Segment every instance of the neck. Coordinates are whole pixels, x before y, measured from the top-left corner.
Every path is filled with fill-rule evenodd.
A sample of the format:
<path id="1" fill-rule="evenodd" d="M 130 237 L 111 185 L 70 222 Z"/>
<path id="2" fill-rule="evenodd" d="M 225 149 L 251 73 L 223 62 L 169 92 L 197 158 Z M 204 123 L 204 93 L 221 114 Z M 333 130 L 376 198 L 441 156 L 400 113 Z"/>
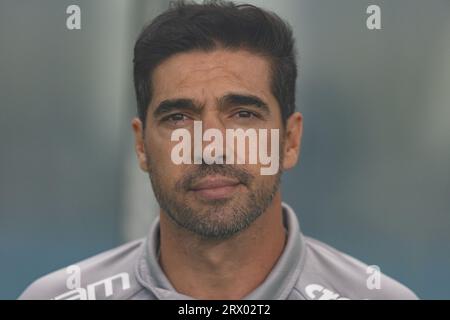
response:
<path id="1" fill-rule="evenodd" d="M 225 240 L 212 240 L 202 238 L 176 225 L 163 211 L 160 215 L 160 263 L 164 272 L 176 290 L 181 293 L 199 299 L 240 299 L 244 297 L 261 284 L 270 272 L 282 253 L 285 245 L 286 235 L 283 223 L 280 192 L 277 192 L 271 204 L 264 213 L 253 222 L 249 227 L 237 234 Z"/>

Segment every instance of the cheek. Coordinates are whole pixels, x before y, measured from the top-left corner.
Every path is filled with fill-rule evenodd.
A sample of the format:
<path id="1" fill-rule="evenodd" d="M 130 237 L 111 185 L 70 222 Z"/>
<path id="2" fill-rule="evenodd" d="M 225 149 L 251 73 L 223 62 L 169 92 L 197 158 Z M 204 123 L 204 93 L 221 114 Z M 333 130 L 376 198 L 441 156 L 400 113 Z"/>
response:
<path id="1" fill-rule="evenodd" d="M 171 186 L 173 187 L 181 178 L 186 170 L 188 170 L 187 165 L 177 165 L 172 161 L 171 156 L 172 149 L 176 144 L 176 142 L 171 142 L 169 138 L 149 134 L 147 137 L 146 150 L 148 167 L 151 175 L 158 179 L 159 183 L 167 187 Z"/>
<path id="2" fill-rule="evenodd" d="M 267 190 L 271 190 L 277 181 L 278 180 L 278 176 L 277 174 L 271 175 L 261 175 L 259 168 L 250 174 L 252 174 L 254 178 L 250 185 L 250 190 L 253 192 L 267 192 Z"/>
<path id="3" fill-rule="evenodd" d="M 169 166 L 173 164 L 171 160 L 171 151 L 176 142 L 171 142 L 170 136 L 163 135 L 157 132 L 147 132 L 146 139 L 146 145 L 147 157 L 152 165 L 156 167 L 155 169 L 161 168 Z"/>

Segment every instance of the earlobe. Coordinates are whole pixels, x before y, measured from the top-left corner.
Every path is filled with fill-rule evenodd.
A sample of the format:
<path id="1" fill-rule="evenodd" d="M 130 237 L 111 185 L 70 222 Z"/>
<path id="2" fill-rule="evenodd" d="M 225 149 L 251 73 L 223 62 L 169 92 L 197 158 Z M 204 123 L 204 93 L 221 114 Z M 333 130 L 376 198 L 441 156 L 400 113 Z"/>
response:
<path id="1" fill-rule="evenodd" d="M 145 150 L 143 127 L 142 123 L 139 118 L 134 118 L 132 121 L 132 126 L 134 134 L 135 144 L 135 150 L 141 170 L 148 172 L 148 168 Z"/>
<path id="2" fill-rule="evenodd" d="M 284 150 L 281 151 L 284 152 L 283 169 L 286 170 L 290 169 L 295 166 L 298 160 L 300 151 L 301 142 L 303 126 L 303 118 L 301 113 L 296 112 L 288 118 L 286 124 L 285 139 L 284 146 Z"/>

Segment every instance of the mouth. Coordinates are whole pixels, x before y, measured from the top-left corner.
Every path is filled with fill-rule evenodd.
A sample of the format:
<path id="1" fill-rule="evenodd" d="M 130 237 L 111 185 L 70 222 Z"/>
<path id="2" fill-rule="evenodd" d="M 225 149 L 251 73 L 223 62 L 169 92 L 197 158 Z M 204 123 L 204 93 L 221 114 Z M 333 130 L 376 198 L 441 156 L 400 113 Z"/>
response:
<path id="1" fill-rule="evenodd" d="M 242 184 L 239 180 L 222 176 L 207 176 L 199 181 L 193 185 L 190 189 L 194 194 L 200 197 L 208 200 L 212 200 L 223 199 L 228 198 L 233 195 Z"/>

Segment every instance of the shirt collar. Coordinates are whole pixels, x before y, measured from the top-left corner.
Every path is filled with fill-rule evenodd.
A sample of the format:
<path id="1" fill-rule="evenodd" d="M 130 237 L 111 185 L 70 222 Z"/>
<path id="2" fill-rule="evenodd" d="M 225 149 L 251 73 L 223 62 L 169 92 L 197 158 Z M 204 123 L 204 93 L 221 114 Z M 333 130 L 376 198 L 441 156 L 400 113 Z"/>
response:
<path id="1" fill-rule="evenodd" d="M 263 282 L 243 299 L 254 300 L 286 299 L 298 280 L 304 261 L 305 247 L 303 236 L 300 229 L 297 217 L 293 209 L 286 204 L 282 203 L 283 222 L 288 234 L 286 244 L 282 254 L 271 271 Z M 159 217 L 157 217 L 151 227 L 136 267 L 136 273 L 138 281 L 146 288 L 150 290 L 159 299 L 193 299 L 193 298 L 177 292 L 173 287 L 161 268 L 158 261 L 158 254 L 160 237 L 159 224 Z"/>

